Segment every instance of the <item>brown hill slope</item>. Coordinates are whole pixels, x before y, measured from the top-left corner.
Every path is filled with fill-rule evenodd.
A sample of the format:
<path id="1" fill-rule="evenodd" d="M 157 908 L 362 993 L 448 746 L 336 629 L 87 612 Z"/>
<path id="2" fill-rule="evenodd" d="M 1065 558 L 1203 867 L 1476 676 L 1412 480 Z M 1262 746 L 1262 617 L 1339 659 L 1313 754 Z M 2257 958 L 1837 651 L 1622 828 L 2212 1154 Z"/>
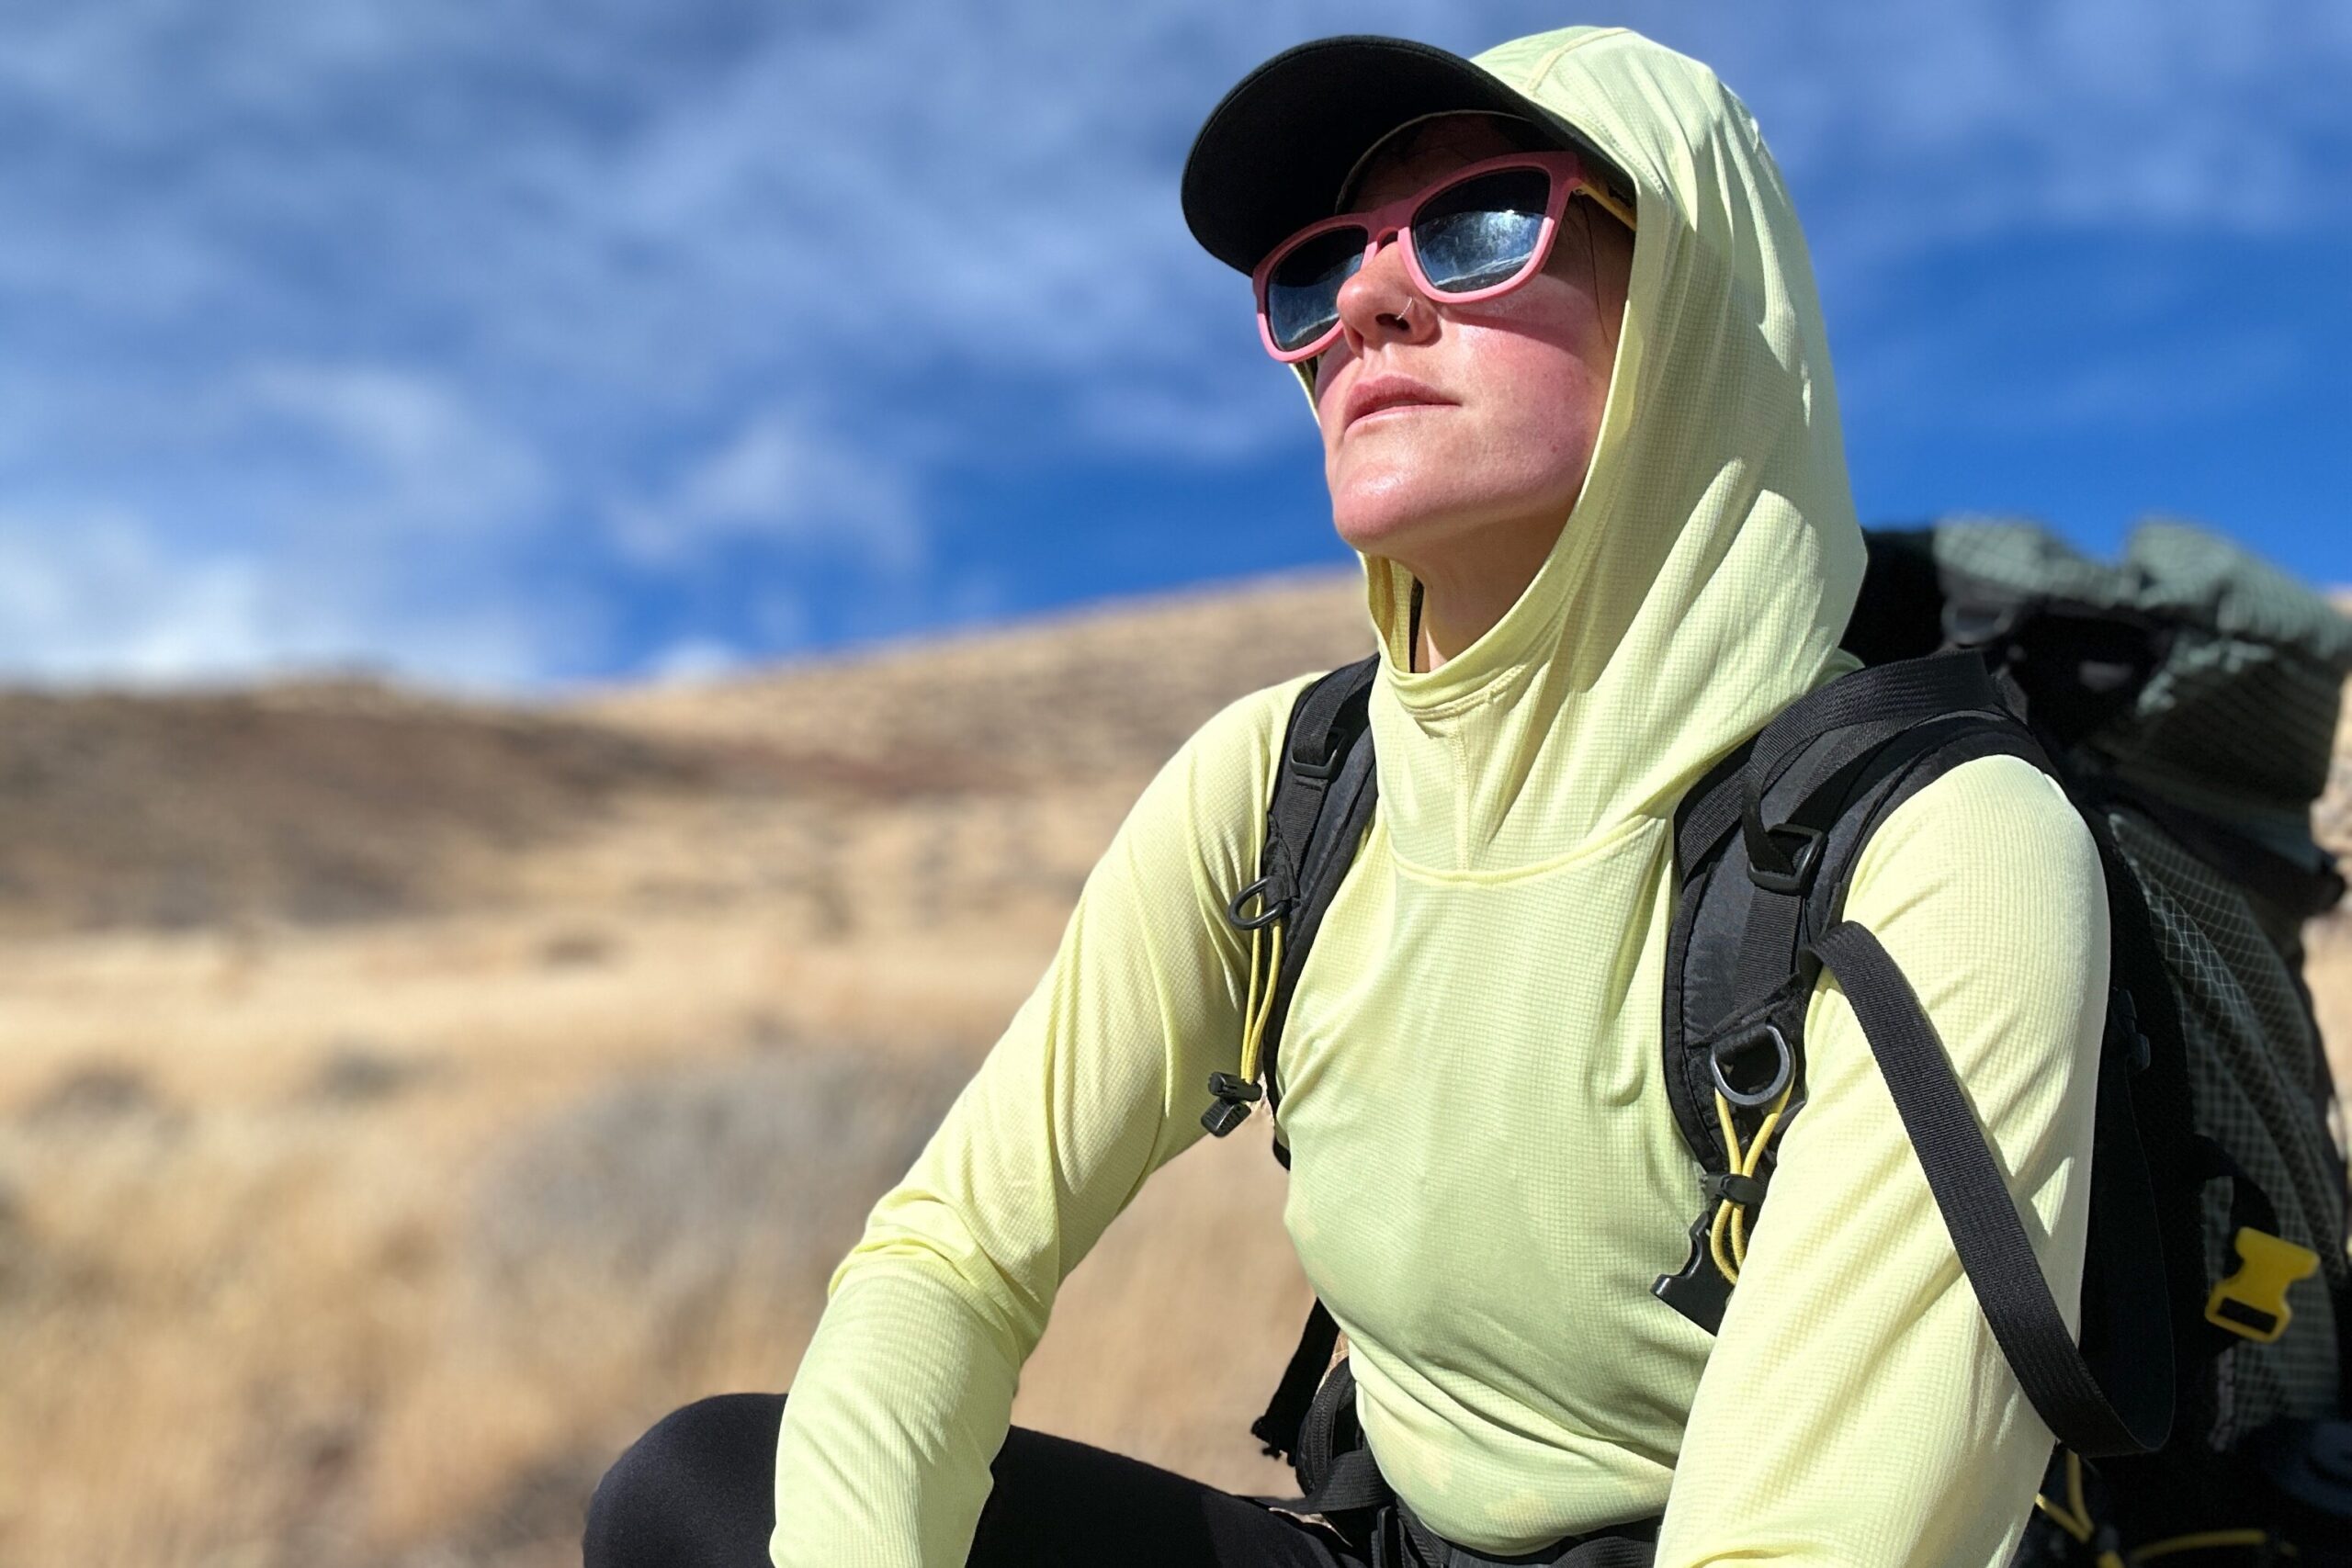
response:
<path id="1" fill-rule="evenodd" d="M 549 712 L 465 704 L 354 682 L 185 696 L 0 694 L 0 931 L 189 927 L 245 922 L 322 923 L 491 906 L 516 897 L 523 863 L 537 852 L 583 844 L 633 809 L 733 804 L 745 813 L 786 809 L 817 818 L 924 800 L 1090 790 L 1146 776 L 1218 705 L 1254 687 L 1355 656 L 1371 646 L 1351 574 L 1319 573 L 1144 602 L 704 687 L 612 692 Z"/>
<path id="2" fill-rule="evenodd" d="M 457 705 L 362 684 L 190 696 L 0 694 L 0 918 L 9 928 L 188 927 L 270 915 L 302 923 L 378 917 L 447 903 L 469 893 L 458 864 L 469 849 L 539 844 L 593 819 L 626 791 L 709 787 L 718 772 L 711 756 L 554 716 Z"/>
<path id="3" fill-rule="evenodd" d="M 889 773 L 1007 786 L 1062 785 L 1091 775 L 1147 775 L 1216 708 L 1254 689 L 1372 651 L 1358 570 L 1291 574 L 1091 608 L 1002 627 L 690 686 L 624 689 L 583 699 L 571 711 L 667 738 L 758 738 L 781 743 L 796 755 L 820 754 Z"/>

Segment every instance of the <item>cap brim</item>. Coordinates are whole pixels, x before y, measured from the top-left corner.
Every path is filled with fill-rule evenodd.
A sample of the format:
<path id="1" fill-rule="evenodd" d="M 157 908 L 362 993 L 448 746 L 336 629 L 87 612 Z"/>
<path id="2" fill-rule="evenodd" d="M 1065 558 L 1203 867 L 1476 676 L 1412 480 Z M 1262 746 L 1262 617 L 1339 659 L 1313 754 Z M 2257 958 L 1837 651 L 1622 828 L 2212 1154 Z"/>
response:
<path id="1" fill-rule="evenodd" d="M 1587 141 L 1557 115 L 1466 59 L 1418 41 L 1370 35 L 1347 35 L 1302 43 L 1266 61 L 1238 83 L 1211 112 L 1191 148 L 1182 180 L 1182 205 L 1191 232 L 1211 254 L 1245 274 L 1287 235 L 1332 211 L 1343 180 L 1374 142 L 1409 120 L 1442 112 L 1487 111 L 1520 116 L 1554 130 L 1566 145 L 1597 155 Z"/>

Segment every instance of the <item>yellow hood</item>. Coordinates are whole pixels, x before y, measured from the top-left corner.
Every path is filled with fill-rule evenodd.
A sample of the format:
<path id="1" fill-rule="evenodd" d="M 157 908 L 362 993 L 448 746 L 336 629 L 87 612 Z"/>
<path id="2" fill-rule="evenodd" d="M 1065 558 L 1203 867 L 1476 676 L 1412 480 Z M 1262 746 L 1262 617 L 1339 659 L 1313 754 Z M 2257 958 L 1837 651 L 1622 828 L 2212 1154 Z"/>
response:
<path id="1" fill-rule="evenodd" d="M 1623 28 L 1570 28 L 1509 41 L 1474 62 L 1574 126 L 1634 182 L 1640 218 L 1619 349 L 1593 460 L 1584 488 L 1544 565 L 1508 614 L 1434 672 L 1409 670 L 1410 573 L 1386 557 L 1363 555 L 1369 614 L 1385 652 L 1371 711 L 1396 852 L 1429 870 L 1496 874 L 1552 859 L 1634 814 L 1668 815 L 1690 782 L 1784 705 L 1851 663 L 1836 649 L 1860 581 L 1865 555 L 1849 493 L 1826 340 L 1804 242 L 1784 184 L 1747 108 L 1707 67 Z M 1491 704 L 1509 711 L 1499 735 L 1482 718 L 1479 754 L 1404 765 L 1455 733 L 1464 710 Z"/>

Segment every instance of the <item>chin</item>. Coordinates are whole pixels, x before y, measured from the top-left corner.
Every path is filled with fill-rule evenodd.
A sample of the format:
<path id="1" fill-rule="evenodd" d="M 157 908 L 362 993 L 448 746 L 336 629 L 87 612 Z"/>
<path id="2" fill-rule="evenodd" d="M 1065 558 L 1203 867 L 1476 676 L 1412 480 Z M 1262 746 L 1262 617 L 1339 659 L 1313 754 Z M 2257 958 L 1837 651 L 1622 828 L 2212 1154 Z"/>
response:
<path id="1" fill-rule="evenodd" d="M 1486 521 L 1510 513 L 1510 497 L 1464 495 L 1453 488 L 1392 483 L 1370 487 L 1359 487 L 1333 499 L 1333 525 L 1340 539 L 1361 553 L 1382 556 L 1408 564 L 1452 540 L 1477 530 Z"/>
<path id="2" fill-rule="evenodd" d="M 1360 553 L 1406 560 L 1419 553 L 1416 547 L 1433 537 L 1430 519 L 1426 515 L 1334 506 L 1333 526 L 1342 541 Z"/>

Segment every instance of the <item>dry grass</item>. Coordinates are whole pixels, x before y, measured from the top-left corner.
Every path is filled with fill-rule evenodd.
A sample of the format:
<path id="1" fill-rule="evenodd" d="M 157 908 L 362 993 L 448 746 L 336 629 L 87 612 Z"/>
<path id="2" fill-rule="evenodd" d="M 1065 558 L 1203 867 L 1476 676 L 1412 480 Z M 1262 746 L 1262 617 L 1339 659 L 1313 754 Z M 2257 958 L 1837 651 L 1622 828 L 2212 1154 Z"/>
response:
<path id="1" fill-rule="evenodd" d="M 1085 873 L 1149 771 L 1217 705 L 1253 686 L 1358 652 L 1361 603 L 1346 576 L 1204 596 L 694 693 L 614 694 L 563 716 L 513 715 L 356 689 L 157 700 L 0 698 L 0 1565 L 509 1564 L 575 1562 L 582 1506 L 605 1463 L 663 1411 L 719 1389 L 787 1387 L 831 1266 L 1044 966 Z M 1273 1162 L 1238 1140 L 1179 1162 L 1075 1280 L 1025 1384 L 1019 1416 L 1257 1488 L 1275 1483 L 1243 1429 L 1307 1299 L 1281 1236 Z M 1213 1354 L 1239 1360 L 1228 1388 L 1200 1376 Z"/>
<path id="2" fill-rule="evenodd" d="M 87 788 L 153 794 L 131 837 L 81 883 L 61 844 L 102 818 L 47 795 L 32 817 L 1 781 L 0 960 L 0 1565 L 430 1568 L 576 1562 L 581 1508 L 604 1464 L 662 1412 L 707 1392 L 787 1387 L 832 1261 L 1038 975 L 1085 872 L 1149 771 L 1217 705 L 1261 683 L 1356 656 L 1366 646 L 1355 577 L 1341 572 L 695 690 L 608 694 L 564 716 L 516 716 L 335 689 L 221 700 L 204 725 L 157 703 L 38 713 Z M 1170 1167 L 1069 1283 L 1015 1416 L 1253 1491 L 1283 1483 L 1244 1433 L 1309 1299 L 1279 1225 L 1280 1179 L 1257 1129 Z M 2312 928 L 2313 970 L 2333 1043 L 2352 1043 L 2352 931 L 2341 917 Z M 395 783 L 337 805 L 346 770 L 382 765 Z M 2341 766 L 2332 824 L 2352 829 L 2352 765 Z M 223 798 L 240 807 L 230 848 L 209 838 Z M 177 868 L 160 906 L 141 864 Z"/>

